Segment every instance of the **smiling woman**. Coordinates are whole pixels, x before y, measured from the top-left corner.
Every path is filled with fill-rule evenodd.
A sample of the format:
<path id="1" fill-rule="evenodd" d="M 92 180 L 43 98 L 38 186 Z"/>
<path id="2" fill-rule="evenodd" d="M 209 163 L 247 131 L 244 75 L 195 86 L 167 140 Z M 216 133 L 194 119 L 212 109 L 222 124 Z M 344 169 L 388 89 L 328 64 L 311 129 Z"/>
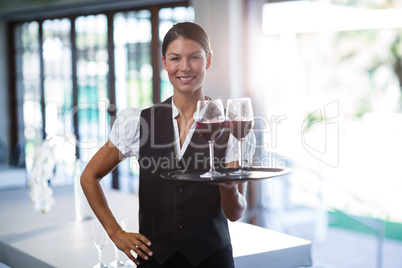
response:
<path id="1" fill-rule="evenodd" d="M 232 252 L 227 220 L 235 221 L 241 218 L 246 207 L 246 201 L 244 197 L 245 183 L 211 183 L 185 184 L 161 180 L 160 176 L 162 172 L 186 168 L 193 169 L 201 169 L 196 157 L 203 156 L 203 162 L 208 162 L 209 145 L 197 129 L 193 118 L 199 101 L 207 98 L 204 94 L 203 84 L 212 60 L 212 51 L 209 44 L 209 37 L 202 27 L 194 23 L 186 22 L 176 24 L 168 31 L 162 45 L 162 61 L 174 90 L 174 95 L 163 102 L 146 109 L 131 108 L 122 111 L 117 118 L 110 134 L 110 139 L 95 155 L 88 164 L 81 177 L 82 187 L 93 210 L 115 244 L 121 250 L 140 267 L 187 267 L 214 267 L 225 268 L 234 267 Z M 124 232 L 114 217 L 106 201 L 100 180 L 117 166 L 124 158 L 134 156 L 140 164 L 139 213 L 139 233 Z M 237 165 L 238 157 L 236 139 L 226 131 L 213 146 L 216 158 L 228 167 Z M 254 150 L 254 143 L 250 142 L 244 153 L 252 157 Z M 135 251 L 135 257 L 130 253 Z"/>

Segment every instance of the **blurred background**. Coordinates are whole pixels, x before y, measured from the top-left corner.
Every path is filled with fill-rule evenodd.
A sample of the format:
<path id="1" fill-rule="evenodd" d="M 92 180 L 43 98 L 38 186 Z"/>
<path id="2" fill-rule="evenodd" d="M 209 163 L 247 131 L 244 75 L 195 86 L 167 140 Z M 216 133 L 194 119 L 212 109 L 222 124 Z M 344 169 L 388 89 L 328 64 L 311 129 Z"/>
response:
<path id="1" fill-rule="evenodd" d="M 247 213 L 241 220 L 313 241 L 313 267 L 371 267 L 402 268 L 402 175 L 399 155 L 402 148 L 402 2 L 395 0 L 320 0 L 302 1 L 236 0 L 151 1 L 139 0 L 16 0 L 10 1 L 0 0 L 0 190 L 25 187 L 33 167 L 36 145 L 48 137 L 61 136 L 74 148 L 76 157 L 85 165 L 93 155 L 108 139 L 110 128 L 119 112 L 126 107 L 145 108 L 170 96 L 172 89 L 160 60 L 160 45 L 165 32 L 177 21 L 194 21 L 204 27 L 210 36 L 214 55 L 212 68 L 208 72 L 204 93 L 213 98 L 250 97 L 253 101 L 257 142 L 254 164 L 275 167 L 290 167 L 294 170 L 290 175 L 249 184 L 247 197 L 249 201 Z M 128 159 L 103 181 L 104 187 L 136 194 L 138 186 L 138 166 L 135 159 Z M 64 165 L 58 169 L 51 185 L 73 184 L 73 176 Z"/>

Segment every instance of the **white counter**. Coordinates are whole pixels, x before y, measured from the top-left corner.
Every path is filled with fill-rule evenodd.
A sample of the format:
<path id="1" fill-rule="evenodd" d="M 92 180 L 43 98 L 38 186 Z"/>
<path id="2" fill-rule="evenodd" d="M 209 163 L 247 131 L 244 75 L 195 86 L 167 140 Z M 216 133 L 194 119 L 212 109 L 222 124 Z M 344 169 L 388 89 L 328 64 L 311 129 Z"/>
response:
<path id="1" fill-rule="evenodd" d="M 91 241 L 90 234 L 90 221 L 84 221 L 80 222 L 75 220 L 74 200 L 73 187 L 54 187 L 56 203 L 49 213 L 43 214 L 33 210 L 33 204 L 28 195 L 28 189 L 24 189 L 0 191 L 0 261 L 14 268 L 38 267 L 83 268 L 91 267 L 97 263 L 97 252 Z M 311 242 L 306 240 L 244 223 L 236 222 L 229 225 L 232 241 L 236 268 L 255 268 L 290 268 L 311 266 Z M 138 213 L 138 199 L 136 195 L 127 194 L 116 191 L 109 191 L 107 194 L 110 205 L 118 220 L 128 217 L 136 218 Z M 112 244 L 110 241 L 103 251 L 103 259 L 105 263 L 111 262 L 114 257 Z M 123 261 L 128 258 L 121 252 L 119 256 Z"/>

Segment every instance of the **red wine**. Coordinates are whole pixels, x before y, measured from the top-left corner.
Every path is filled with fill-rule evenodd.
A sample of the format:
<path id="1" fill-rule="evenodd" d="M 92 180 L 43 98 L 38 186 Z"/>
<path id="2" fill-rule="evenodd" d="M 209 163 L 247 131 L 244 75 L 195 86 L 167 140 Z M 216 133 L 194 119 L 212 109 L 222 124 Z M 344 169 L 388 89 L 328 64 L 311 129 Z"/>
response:
<path id="1" fill-rule="evenodd" d="M 229 125 L 230 132 L 237 140 L 241 140 L 245 138 L 250 131 L 252 127 L 252 121 L 240 121 L 235 120 L 228 122 L 228 127 Z"/>
<path id="2" fill-rule="evenodd" d="M 196 126 L 200 133 L 207 141 L 212 140 L 217 140 L 222 134 L 226 124 L 225 121 L 202 121 L 196 123 Z"/>

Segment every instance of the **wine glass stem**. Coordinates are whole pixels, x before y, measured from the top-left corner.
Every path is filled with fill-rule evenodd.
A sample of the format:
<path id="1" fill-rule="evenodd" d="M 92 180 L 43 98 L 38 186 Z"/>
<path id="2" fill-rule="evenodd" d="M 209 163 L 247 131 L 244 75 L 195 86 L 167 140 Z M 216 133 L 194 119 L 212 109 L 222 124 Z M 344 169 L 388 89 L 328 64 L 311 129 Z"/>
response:
<path id="1" fill-rule="evenodd" d="M 115 259 L 118 260 L 118 250 L 117 246 L 114 246 L 114 251 Z"/>
<path id="2" fill-rule="evenodd" d="M 238 140 L 238 144 L 239 160 L 239 168 L 240 172 L 243 172 L 242 154 L 242 140 Z"/>
<path id="3" fill-rule="evenodd" d="M 98 248 L 98 255 L 99 263 L 102 263 L 102 249 L 100 248 Z"/>
<path id="4" fill-rule="evenodd" d="M 209 142 L 210 159 L 210 172 L 215 171 L 214 162 L 214 142 L 215 141 L 211 140 Z"/>

